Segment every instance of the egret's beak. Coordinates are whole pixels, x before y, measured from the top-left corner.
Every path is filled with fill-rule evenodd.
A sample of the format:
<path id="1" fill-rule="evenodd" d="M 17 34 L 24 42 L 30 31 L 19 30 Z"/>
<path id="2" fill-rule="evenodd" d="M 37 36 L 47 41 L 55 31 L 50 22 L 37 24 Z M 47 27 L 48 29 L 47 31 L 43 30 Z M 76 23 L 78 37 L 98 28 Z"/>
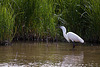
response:
<path id="1" fill-rule="evenodd" d="M 61 26 L 58 27 L 61 28 Z"/>

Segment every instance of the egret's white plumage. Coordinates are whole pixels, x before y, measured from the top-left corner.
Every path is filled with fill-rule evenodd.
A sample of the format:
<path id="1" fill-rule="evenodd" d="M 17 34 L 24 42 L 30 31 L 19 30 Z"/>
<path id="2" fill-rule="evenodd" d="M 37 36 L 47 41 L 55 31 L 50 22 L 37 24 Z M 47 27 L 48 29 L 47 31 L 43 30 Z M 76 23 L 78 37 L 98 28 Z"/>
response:
<path id="1" fill-rule="evenodd" d="M 77 42 L 84 43 L 84 40 L 76 34 L 72 32 L 68 32 L 66 35 L 66 28 L 64 26 L 60 26 L 61 30 L 62 28 L 64 38 L 65 38 L 69 43 L 71 39 L 72 42 Z"/>

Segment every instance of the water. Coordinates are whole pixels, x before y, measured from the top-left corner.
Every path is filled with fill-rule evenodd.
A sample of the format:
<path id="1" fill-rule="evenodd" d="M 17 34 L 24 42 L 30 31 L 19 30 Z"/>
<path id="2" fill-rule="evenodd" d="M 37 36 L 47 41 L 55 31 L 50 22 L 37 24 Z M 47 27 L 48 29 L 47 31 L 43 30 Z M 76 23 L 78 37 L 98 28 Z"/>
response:
<path id="1" fill-rule="evenodd" d="M 74 48 L 76 49 L 72 49 L 72 44 L 70 43 L 28 43 L 30 42 L 23 43 L 25 42 L 21 43 L 20 42 L 18 43 L 13 43 L 13 46 L 0 46 L 0 67 L 100 67 L 100 46 L 91 46 L 88 44 L 84 44 L 84 45 L 76 43 L 78 45 Z"/>

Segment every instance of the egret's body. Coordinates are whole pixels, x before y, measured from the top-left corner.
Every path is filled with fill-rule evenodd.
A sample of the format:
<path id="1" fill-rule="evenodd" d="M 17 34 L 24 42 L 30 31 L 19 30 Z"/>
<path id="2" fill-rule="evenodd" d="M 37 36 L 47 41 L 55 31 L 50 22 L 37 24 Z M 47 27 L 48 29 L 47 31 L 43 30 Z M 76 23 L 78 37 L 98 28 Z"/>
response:
<path id="1" fill-rule="evenodd" d="M 59 27 L 62 29 L 64 38 L 69 42 L 72 41 L 73 42 L 77 42 L 84 43 L 84 40 L 76 34 L 72 32 L 68 32 L 66 35 L 66 28 L 63 26 Z M 73 45 L 73 49 L 75 47 L 74 43 Z"/>

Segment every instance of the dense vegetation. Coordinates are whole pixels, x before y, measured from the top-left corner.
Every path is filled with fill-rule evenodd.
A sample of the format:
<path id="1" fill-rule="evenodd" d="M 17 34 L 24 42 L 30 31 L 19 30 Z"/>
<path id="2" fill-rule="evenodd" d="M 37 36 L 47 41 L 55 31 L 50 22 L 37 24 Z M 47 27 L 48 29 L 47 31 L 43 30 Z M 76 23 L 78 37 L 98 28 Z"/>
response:
<path id="1" fill-rule="evenodd" d="M 76 33 L 82 37 L 85 41 L 98 42 L 100 41 L 100 6 L 100 0 L 0 0 L 0 42 L 7 40 L 9 41 L 16 40 L 46 40 L 50 39 L 55 40 L 61 40 L 63 39 L 61 30 L 57 27 L 63 25 L 67 28 L 67 31 L 72 31 Z"/>

